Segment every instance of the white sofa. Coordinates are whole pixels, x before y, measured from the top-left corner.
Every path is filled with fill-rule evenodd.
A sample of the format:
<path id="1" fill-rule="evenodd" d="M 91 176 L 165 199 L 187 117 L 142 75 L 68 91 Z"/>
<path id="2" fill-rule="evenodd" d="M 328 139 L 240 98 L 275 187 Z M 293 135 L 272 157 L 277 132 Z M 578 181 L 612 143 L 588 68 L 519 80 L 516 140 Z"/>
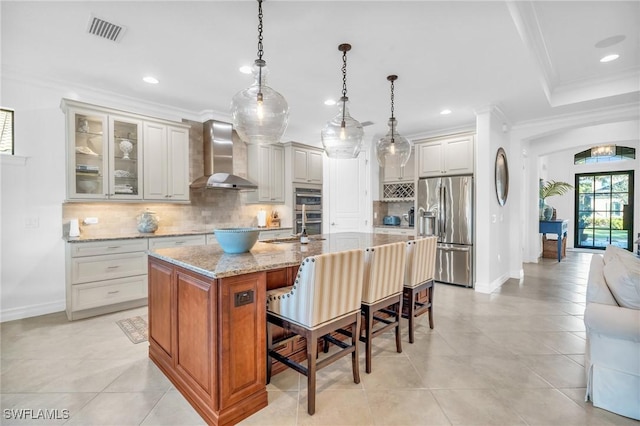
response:
<path id="1" fill-rule="evenodd" d="M 585 360 L 585 368 L 587 376 L 586 401 L 591 400 L 594 406 L 631 418 L 640 420 L 640 260 L 628 251 L 608 245 L 604 255 L 593 255 L 589 271 L 584 318 L 587 341 Z"/>

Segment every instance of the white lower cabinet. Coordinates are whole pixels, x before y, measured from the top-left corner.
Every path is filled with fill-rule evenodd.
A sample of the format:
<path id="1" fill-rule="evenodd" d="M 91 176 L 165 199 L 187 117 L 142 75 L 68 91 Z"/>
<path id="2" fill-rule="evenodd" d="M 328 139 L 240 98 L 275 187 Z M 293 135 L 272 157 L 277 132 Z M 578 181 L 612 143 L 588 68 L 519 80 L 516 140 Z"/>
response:
<path id="1" fill-rule="evenodd" d="M 69 319 L 74 320 L 135 307 L 147 305 L 147 253 L 148 244 L 146 238 L 136 239 L 67 243 L 66 270 L 66 312 Z"/>
<path id="2" fill-rule="evenodd" d="M 415 229 L 399 228 L 376 227 L 374 227 L 374 233 L 379 234 L 403 235 L 415 235 Z"/>
<path id="3" fill-rule="evenodd" d="M 149 239 L 149 250 L 151 251 L 163 248 L 167 248 L 187 246 L 203 245 L 207 244 L 207 241 L 205 235 L 189 235 L 185 236 L 159 237 Z"/>

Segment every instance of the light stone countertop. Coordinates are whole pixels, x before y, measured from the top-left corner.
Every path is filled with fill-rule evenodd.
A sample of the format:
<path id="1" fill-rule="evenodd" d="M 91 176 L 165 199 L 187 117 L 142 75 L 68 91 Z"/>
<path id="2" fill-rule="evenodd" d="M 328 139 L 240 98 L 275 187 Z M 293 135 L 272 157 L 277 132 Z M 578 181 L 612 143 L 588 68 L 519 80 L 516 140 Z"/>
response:
<path id="1" fill-rule="evenodd" d="M 126 233 L 100 234 L 83 233 L 78 237 L 70 237 L 67 235 L 63 235 L 63 239 L 67 242 L 72 243 L 78 243 L 98 241 L 105 241 L 121 239 L 159 238 L 164 237 L 177 237 L 182 236 L 214 234 L 214 228 L 207 230 L 193 230 L 171 231 L 157 231 L 153 233 L 138 233 L 140 232 Z M 271 231 L 292 231 L 292 228 L 285 228 L 258 228 L 260 232 Z"/>
<path id="2" fill-rule="evenodd" d="M 336 233 L 310 237 L 311 241 L 307 245 L 296 242 L 273 243 L 257 242 L 250 252 L 239 254 L 227 254 L 223 252 L 219 245 L 197 246 L 159 249 L 148 254 L 151 256 L 211 278 L 222 278 L 254 272 L 263 271 L 298 265 L 307 257 L 327 253 L 353 249 L 363 249 L 374 246 L 409 240 L 411 236 L 365 233 Z"/>

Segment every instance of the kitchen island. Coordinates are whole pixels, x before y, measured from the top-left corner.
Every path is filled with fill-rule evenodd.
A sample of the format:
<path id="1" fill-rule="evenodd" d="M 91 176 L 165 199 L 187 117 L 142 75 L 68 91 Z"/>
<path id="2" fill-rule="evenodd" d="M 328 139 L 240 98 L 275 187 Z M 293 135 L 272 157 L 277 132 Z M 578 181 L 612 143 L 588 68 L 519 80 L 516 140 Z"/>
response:
<path id="1" fill-rule="evenodd" d="M 327 253 L 372 246 L 407 240 L 406 236 L 359 233 L 341 233 L 313 236 L 308 245 L 293 241 L 257 242 L 250 252 L 241 254 L 225 254 L 217 244 L 212 245 L 162 249 L 149 253 L 149 356 L 207 422 L 214 425 L 234 424 L 267 406 L 266 377 L 266 291 L 293 284 L 299 265 L 305 257 Z M 300 351 L 304 344 L 295 341 L 280 350 L 292 352 Z"/>

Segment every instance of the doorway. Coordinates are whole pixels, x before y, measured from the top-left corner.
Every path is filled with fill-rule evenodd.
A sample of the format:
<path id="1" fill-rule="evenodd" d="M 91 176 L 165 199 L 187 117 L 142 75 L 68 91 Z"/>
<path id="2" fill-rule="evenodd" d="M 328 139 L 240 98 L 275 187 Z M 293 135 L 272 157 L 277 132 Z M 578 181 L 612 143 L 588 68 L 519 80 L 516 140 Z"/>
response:
<path id="1" fill-rule="evenodd" d="M 634 176 L 633 170 L 627 171 L 604 172 L 576 174 L 575 179 L 575 224 L 574 247 L 580 248 L 603 249 L 609 244 L 629 250 L 632 250 L 634 192 L 633 188 Z"/>

